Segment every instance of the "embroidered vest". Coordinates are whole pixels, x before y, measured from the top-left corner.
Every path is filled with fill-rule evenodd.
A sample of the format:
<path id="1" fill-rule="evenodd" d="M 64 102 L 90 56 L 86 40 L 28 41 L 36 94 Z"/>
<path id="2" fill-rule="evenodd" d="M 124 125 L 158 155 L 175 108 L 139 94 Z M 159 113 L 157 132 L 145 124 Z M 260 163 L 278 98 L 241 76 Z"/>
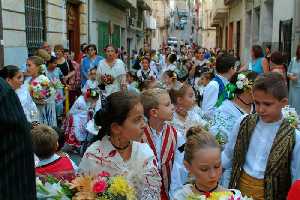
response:
<path id="1" fill-rule="evenodd" d="M 157 160 L 160 159 L 161 163 L 160 170 L 159 169 L 162 179 L 161 198 L 164 199 L 168 197 L 168 193 L 171 180 L 171 173 L 175 155 L 177 143 L 177 133 L 176 129 L 172 126 L 168 124 L 165 129 L 163 133 L 161 155 L 158 157 L 155 146 L 154 141 L 152 137 L 152 132 L 149 126 L 147 126 L 144 130 L 144 134 L 142 138 L 142 142 L 147 143 L 148 143 L 151 148 L 153 151 Z"/>
<path id="2" fill-rule="evenodd" d="M 37 175 L 51 175 L 61 180 L 66 180 L 70 181 L 75 178 L 75 172 L 73 168 L 72 164 L 69 158 L 65 156 L 63 156 L 53 162 L 46 165 L 44 165 L 35 169 Z"/>
<path id="3" fill-rule="evenodd" d="M 292 153 L 294 148 L 295 142 L 295 129 L 290 126 L 287 120 L 284 119 L 280 126 L 273 143 L 268 159 L 265 173 L 264 180 L 265 200 L 285 200 L 289 189 L 291 185 L 291 176 L 290 169 Z M 237 138 L 236 144 L 234 149 L 232 171 L 231 180 L 228 188 L 234 188 L 238 189 L 239 187 L 240 178 L 242 173 L 246 155 L 249 147 L 250 140 L 255 128 L 259 118 L 257 114 L 253 114 L 247 116 L 242 122 L 240 128 Z"/>

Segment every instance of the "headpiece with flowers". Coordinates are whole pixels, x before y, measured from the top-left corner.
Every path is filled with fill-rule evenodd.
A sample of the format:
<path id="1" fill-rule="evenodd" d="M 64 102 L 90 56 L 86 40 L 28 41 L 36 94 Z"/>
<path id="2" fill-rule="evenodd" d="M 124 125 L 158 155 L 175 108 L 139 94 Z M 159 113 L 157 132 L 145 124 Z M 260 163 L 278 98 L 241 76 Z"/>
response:
<path id="1" fill-rule="evenodd" d="M 226 89 L 228 99 L 232 99 L 236 96 L 235 95 L 237 89 L 245 91 L 252 89 L 252 87 L 254 83 L 254 81 L 252 81 L 247 78 L 247 74 L 244 72 L 240 72 L 237 77 L 237 81 L 235 83 L 231 83 L 227 84 L 225 89 Z"/>

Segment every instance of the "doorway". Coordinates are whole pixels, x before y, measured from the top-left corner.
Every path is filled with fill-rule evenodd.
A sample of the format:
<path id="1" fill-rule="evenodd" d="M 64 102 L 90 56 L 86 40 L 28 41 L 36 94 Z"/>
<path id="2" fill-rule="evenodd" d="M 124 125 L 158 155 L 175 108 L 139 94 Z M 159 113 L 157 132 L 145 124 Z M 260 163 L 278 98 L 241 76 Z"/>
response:
<path id="1" fill-rule="evenodd" d="M 74 52 L 74 59 L 77 60 L 79 56 L 80 52 L 80 13 L 79 8 L 80 4 L 73 3 L 69 2 L 67 2 L 67 38 L 69 42 L 69 50 L 72 52 Z"/>

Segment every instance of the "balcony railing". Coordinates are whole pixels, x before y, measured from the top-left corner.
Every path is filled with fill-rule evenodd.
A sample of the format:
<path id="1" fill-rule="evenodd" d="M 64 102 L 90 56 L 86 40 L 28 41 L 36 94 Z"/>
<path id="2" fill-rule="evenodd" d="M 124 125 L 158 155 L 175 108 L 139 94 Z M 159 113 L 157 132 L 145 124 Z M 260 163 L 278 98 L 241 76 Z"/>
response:
<path id="1" fill-rule="evenodd" d="M 211 26 L 216 26 L 216 25 L 221 23 L 226 17 L 228 13 L 228 7 L 225 5 L 226 1 L 227 0 L 213 0 L 213 4 L 214 6 L 212 10 L 212 15 Z"/>

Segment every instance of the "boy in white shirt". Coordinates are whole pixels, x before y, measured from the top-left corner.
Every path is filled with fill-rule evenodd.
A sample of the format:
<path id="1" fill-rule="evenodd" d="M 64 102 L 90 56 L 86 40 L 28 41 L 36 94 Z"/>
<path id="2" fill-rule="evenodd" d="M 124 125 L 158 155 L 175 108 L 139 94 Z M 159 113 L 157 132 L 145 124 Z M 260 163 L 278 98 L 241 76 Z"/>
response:
<path id="1" fill-rule="evenodd" d="M 291 125 L 288 119 L 283 118 L 281 110 L 288 102 L 288 97 L 287 87 L 281 74 L 271 72 L 260 76 L 254 83 L 253 92 L 253 96 L 257 113 L 243 117 L 236 125 L 222 154 L 222 164 L 225 171 L 223 177 L 229 184 L 229 188 L 239 189 L 242 193 L 255 199 L 284 200 L 293 181 L 300 178 L 300 132 Z M 231 178 L 228 173 L 232 167 Z"/>
<path id="2" fill-rule="evenodd" d="M 226 95 L 225 88 L 231 78 L 235 72 L 234 68 L 236 59 L 232 56 L 222 55 L 224 56 L 219 56 L 216 61 L 216 74 L 214 78 L 208 84 L 205 88 L 203 92 L 203 94 L 202 109 L 204 113 L 206 118 L 210 119 L 213 117 L 214 107 L 218 107 L 222 102 L 222 101 L 226 99 Z"/>

